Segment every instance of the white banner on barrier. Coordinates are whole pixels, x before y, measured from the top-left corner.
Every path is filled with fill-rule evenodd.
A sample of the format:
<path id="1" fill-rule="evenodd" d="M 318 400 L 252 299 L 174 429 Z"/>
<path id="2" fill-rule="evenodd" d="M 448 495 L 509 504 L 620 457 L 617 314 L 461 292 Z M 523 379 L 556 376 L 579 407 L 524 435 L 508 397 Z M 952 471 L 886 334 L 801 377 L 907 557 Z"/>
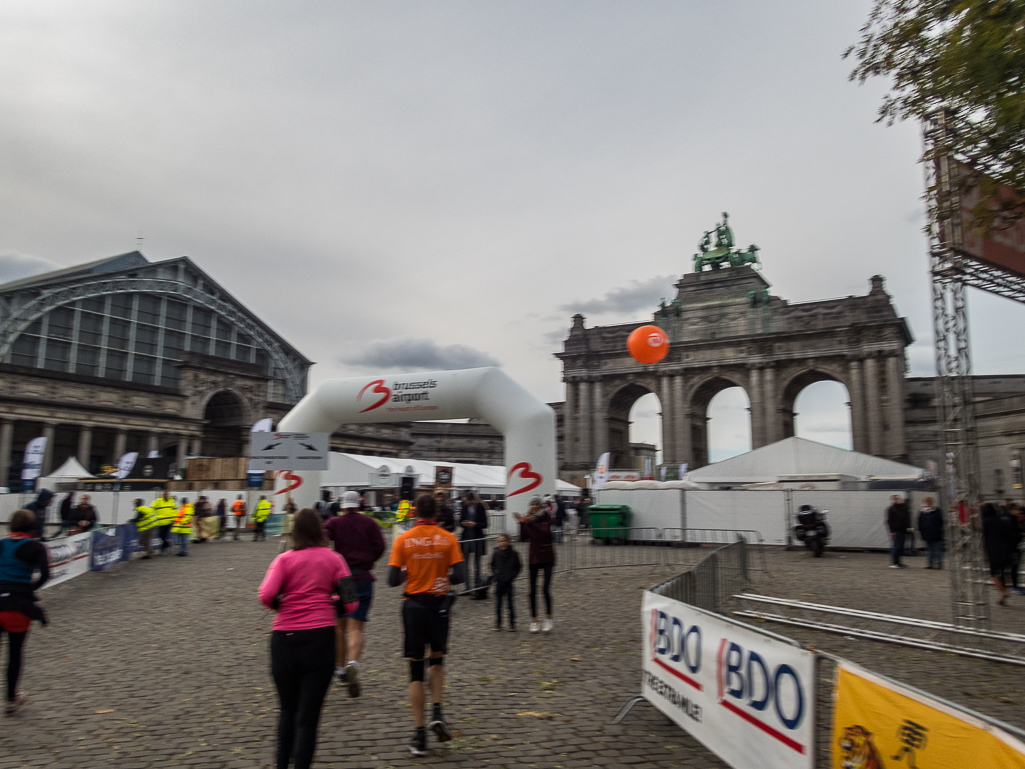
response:
<path id="1" fill-rule="evenodd" d="M 76 577 L 89 571 L 92 539 L 92 534 L 88 532 L 55 540 L 45 543 L 48 552 L 50 571 L 50 578 L 43 588 L 48 588 Z"/>
<path id="2" fill-rule="evenodd" d="M 787 643 L 738 626 L 718 616 L 647 591 L 643 600 L 644 652 L 641 694 L 664 714 L 736 769 L 813 768 L 814 700 L 814 655 Z"/>

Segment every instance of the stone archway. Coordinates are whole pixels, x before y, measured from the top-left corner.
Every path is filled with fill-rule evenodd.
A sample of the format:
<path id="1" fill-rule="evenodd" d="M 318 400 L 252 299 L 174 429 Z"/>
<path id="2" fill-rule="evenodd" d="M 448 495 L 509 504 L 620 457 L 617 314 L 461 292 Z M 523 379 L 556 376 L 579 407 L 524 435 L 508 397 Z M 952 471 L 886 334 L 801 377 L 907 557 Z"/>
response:
<path id="1" fill-rule="evenodd" d="M 246 452 L 246 441 L 250 420 L 245 399 L 231 390 L 221 390 L 213 393 L 208 399 L 203 410 L 203 426 L 202 453 L 208 456 L 223 457 L 243 456 Z"/>
<path id="2" fill-rule="evenodd" d="M 795 433 L 795 415 L 794 405 L 801 392 L 810 385 L 825 381 L 834 381 L 843 385 L 848 393 L 848 407 L 850 407 L 850 387 L 845 378 L 835 371 L 830 371 L 827 367 L 817 366 L 797 371 L 791 375 L 781 388 L 780 399 L 780 415 L 782 424 L 783 438 L 793 437 Z M 853 437 L 853 420 L 848 412 L 848 419 Z"/>
<path id="3" fill-rule="evenodd" d="M 691 467 L 696 468 L 709 464 L 708 407 L 714 397 L 725 390 L 737 387 L 741 388 L 747 395 L 750 404 L 750 394 L 742 382 L 731 376 L 717 373 L 705 379 L 696 385 L 688 398 L 689 406 L 689 430 L 691 454 Z"/>
<path id="4" fill-rule="evenodd" d="M 607 444 L 610 455 L 609 468 L 632 468 L 634 464 L 630 439 L 631 409 L 640 398 L 650 394 L 658 396 L 655 390 L 646 384 L 639 381 L 631 381 L 617 388 L 611 395 L 607 405 L 607 418 L 605 424 L 607 432 Z"/>

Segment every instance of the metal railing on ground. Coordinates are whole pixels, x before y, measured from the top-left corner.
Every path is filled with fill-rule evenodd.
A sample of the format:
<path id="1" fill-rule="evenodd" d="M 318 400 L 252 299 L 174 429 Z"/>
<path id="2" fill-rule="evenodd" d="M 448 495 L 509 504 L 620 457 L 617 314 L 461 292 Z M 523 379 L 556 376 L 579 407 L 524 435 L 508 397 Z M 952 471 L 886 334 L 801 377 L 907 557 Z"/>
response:
<path id="1" fill-rule="evenodd" d="M 735 593 L 749 582 L 747 542 L 743 537 L 738 537 L 734 542 L 722 545 L 708 553 L 698 562 L 685 571 L 652 588 L 652 592 L 705 610 L 718 612 Z"/>

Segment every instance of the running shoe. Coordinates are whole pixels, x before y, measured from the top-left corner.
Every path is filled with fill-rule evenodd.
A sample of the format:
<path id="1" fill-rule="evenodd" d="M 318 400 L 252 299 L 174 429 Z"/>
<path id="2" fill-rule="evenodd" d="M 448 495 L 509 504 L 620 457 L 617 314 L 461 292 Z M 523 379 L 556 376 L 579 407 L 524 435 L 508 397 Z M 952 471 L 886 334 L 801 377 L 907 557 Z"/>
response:
<path id="1" fill-rule="evenodd" d="M 361 686 L 359 678 L 359 663 L 353 659 L 347 665 L 345 669 L 350 697 L 356 698 L 360 696 L 361 692 Z"/>
<path id="2" fill-rule="evenodd" d="M 536 621 L 531 621 L 529 628 L 529 633 L 538 633 L 540 630 L 540 624 Z"/>
<path id="3" fill-rule="evenodd" d="M 21 694 L 17 694 L 14 700 L 6 702 L 5 712 L 5 716 L 13 716 L 26 704 L 27 698 Z"/>
<path id="4" fill-rule="evenodd" d="M 452 731 L 445 721 L 439 718 L 431 721 L 428 726 L 434 733 L 440 742 L 447 742 L 453 739 L 454 736 Z"/>
<path id="5" fill-rule="evenodd" d="M 550 619 L 545 619 L 542 624 L 541 630 L 545 633 L 550 633 L 554 627 L 554 622 Z"/>
<path id="6" fill-rule="evenodd" d="M 426 733 L 421 729 L 417 729 L 414 733 L 413 737 L 409 744 L 409 750 L 413 756 L 426 756 L 428 753 L 426 742 Z"/>
<path id="7" fill-rule="evenodd" d="M 344 666 L 340 666 L 335 668 L 335 674 L 337 679 L 340 683 L 344 684 L 348 682 L 347 670 Z"/>

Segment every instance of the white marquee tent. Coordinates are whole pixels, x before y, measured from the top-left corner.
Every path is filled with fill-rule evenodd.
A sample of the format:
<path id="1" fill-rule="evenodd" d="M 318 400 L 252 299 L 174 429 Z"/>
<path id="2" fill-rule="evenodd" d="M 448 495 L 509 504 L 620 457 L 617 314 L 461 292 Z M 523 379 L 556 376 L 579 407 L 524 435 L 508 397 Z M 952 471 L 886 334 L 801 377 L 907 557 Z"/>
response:
<path id="1" fill-rule="evenodd" d="M 55 489 L 55 484 L 75 481 L 82 478 L 89 478 L 94 477 L 73 457 L 66 460 L 60 467 L 48 475 L 37 480 L 36 489 L 42 489 L 44 488 Z"/>
<path id="2" fill-rule="evenodd" d="M 420 487 L 433 486 L 437 466 L 453 468 L 453 487 L 459 489 L 472 489 L 485 494 L 504 494 L 506 486 L 506 469 L 502 466 L 478 465 L 402 458 L 370 456 L 334 452 L 330 454 L 329 468 L 321 477 L 321 487 L 337 492 L 349 488 L 369 488 L 370 476 L 384 466 L 390 473 L 397 476 L 402 475 L 408 466 L 419 476 Z M 569 497 L 580 497 L 581 489 L 573 484 L 557 480 L 557 493 Z"/>
<path id="3" fill-rule="evenodd" d="M 858 480 L 881 479 L 911 479 L 924 477 L 926 471 L 913 466 L 857 452 L 842 449 L 801 438 L 792 437 L 692 471 L 687 476 L 687 480 L 710 487 L 719 486 L 777 482 L 789 476 L 844 476 Z"/>

